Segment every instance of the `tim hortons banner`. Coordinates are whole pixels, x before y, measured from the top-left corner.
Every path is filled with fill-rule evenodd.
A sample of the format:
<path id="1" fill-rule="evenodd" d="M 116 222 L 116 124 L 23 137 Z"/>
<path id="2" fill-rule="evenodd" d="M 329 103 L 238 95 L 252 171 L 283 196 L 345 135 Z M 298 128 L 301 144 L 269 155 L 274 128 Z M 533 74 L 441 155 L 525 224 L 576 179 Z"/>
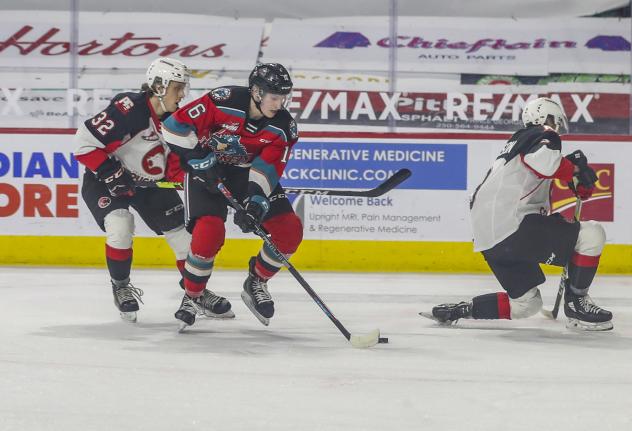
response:
<path id="1" fill-rule="evenodd" d="M 520 117 L 523 109 L 528 101 L 541 96 L 550 97 L 561 104 L 569 120 L 571 132 L 578 134 L 629 134 L 629 94 L 578 92 L 518 94 L 514 93 L 490 93 L 503 89 L 490 88 L 484 93 L 444 92 L 437 93 L 421 92 L 395 92 L 397 93 L 301 89 L 294 92 L 290 109 L 301 124 L 387 126 L 392 118 L 398 128 L 445 129 L 463 131 L 513 131 L 522 125 Z"/>
<path id="2" fill-rule="evenodd" d="M 321 19 L 301 20 L 278 19 L 273 21 L 269 41 L 263 51 L 263 61 L 277 61 L 290 64 L 299 69 L 356 71 L 389 71 L 389 50 L 396 46 L 397 70 L 403 72 L 478 73 L 521 75 L 546 75 L 550 73 L 630 73 L 630 19 L 601 18 L 565 19 L 562 25 L 558 20 L 534 19 L 407 17 L 398 18 L 396 40 L 391 40 L 389 32 L 389 18 L 385 17 L 339 18 L 334 21 Z"/>
<path id="3" fill-rule="evenodd" d="M 171 57 L 182 61 L 191 69 L 221 69 L 249 71 L 257 61 L 264 21 L 260 19 L 245 19 L 235 20 L 219 17 L 178 14 L 145 13 L 141 14 L 80 12 L 79 19 L 77 55 L 79 68 L 124 69 L 145 69 L 152 60 L 160 56 Z M 14 68 L 27 67 L 70 68 L 71 34 L 70 13 L 42 11 L 35 14 L 31 11 L 3 11 L 0 17 L 0 67 Z"/>

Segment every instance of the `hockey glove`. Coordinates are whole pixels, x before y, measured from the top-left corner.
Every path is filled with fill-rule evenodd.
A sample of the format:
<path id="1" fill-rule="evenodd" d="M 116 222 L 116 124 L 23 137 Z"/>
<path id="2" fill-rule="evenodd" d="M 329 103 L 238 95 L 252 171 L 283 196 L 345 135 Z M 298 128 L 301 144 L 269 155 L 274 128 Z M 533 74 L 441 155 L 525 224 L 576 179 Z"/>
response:
<path id="1" fill-rule="evenodd" d="M 214 186 L 218 178 L 218 174 L 216 170 L 217 160 L 213 152 L 204 155 L 194 154 L 186 160 L 187 169 L 193 178 L 203 182 L 210 186 Z"/>
<path id="2" fill-rule="evenodd" d="M 126 196 L 130 197 L 135 194 L 135 183 L 131 174 L 123 168 L 120 162 L 114 158 L 110 158 L 97 167 L 96 175 L 98 179 L 104 182 L 111 196 L 116 197 Z"/>
<path id="3" fill-rule="evenodd" d="M 586 157 L 581 150 L 578 150 L 566 156 L 576 167 L 576 171 L 574 174 L 573 182 L 568 184 L 569 186 L 576 196 L 583 200 L 589 199 L 592 195 L 594 190 L 594 186 L 598 179 L 598 178 L 595 172 L 589 165 Z"/>
<path id="4" fill-rule="evenodd" d="M 250 198 L 246 204 L 244 209 L 237 210 L 234 216 L 234 223 L 245 233 L 253 232 L 257 226 L 259 226 L 262 220 L 268 211 L 270 207 L 269 201 L 264 197 L 259 195 L 255 195 Z"/>

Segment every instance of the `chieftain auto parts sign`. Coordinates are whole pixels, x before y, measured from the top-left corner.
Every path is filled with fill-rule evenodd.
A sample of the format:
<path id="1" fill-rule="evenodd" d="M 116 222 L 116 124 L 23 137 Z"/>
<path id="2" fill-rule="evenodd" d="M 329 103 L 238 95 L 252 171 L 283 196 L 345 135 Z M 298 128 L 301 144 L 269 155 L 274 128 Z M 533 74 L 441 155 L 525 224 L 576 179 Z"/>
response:
<path id="1" fill-rule="evenodd" d="M 389 52 L 397 50 L 396 67 L 398 72 L 467 73 L 482 73 L 520 75 L 545 75 L 549 73 L 629 73 L 630 31 L 630 19 L 586 18 L 565 19 L 563 27 L 541 19 L 409 17 L 399 17 L 397 21 L 397 36 L 390 36 L 389 21 L 386 17 L 345 17 L 332 21 L 318 20 L 273 20 L 269 42 L 263 50 L 264 61 L 291 62 L 296 68 L 310 70 L 333 70 L 363 72 L 390 71 Z"/>

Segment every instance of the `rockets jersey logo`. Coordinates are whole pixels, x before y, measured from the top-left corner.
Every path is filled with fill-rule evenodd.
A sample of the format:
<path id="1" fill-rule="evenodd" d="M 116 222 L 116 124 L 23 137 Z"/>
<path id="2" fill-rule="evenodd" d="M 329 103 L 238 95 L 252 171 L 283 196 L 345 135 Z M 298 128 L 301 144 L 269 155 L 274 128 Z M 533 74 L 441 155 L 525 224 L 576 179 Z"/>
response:
<path id="1" fill-rule="evenodd" d="M 245 147 L 241 142 L 241 137 L 237 135 L 220 133 L 216 133 L 211 136 L 209 144 L 213 149 L 217 158 L 221 163 L 235 165 L 246 163 L 248 160 L 248 154 Z"/>

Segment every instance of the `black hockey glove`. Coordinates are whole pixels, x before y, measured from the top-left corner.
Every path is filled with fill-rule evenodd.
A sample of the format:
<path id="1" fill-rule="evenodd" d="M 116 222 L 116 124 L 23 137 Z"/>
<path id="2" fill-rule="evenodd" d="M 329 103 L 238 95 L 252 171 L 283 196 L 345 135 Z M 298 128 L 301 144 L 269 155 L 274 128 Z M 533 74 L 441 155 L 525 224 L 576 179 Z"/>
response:
<path id="1" fill-rule="evenodd" d="M 217 159 L 213 152 L 208 153 L 204 155 L 194 152 L 186 159 L 186 170 L 189 172 L 193 179 L 204 182 L 208 186 L 214 188 L 218 178 L 218 174 L 216 169 L 217 165 Z"/>
<path id="2" fill-rule="evenodd" d="M 123 168 L 120 162 L 114 158 L 110 158 L 97 167 L 96 175 L 98 179 L 104 182 L 111 196 L 116 197 L 126 196 L 130 197 L 135 194 L 135 183 L 131 174 Z"/>
<path id="3" fill-rule="evenodd" d="M 595 172 L 589 165 L 586 157 L 581 150 L 578 150 L 566 156 L 577 168 L 577 172 L 574 173 L 574 179 L 572 183 L 569 183 L 569 186 L 580 199 L 585 200 L 591 197 L 594 190 L 594 186 L 598 179 L 598 178 Z"/>
<path id="4" fill-rule="evenodd" d="M 268 211 L 270 207 L 269 201 L 264 197 L 259 195 L 255 195 L 248 199 L 244 209 L 237 210 L 234 216 L 234 223 L 245 233 L 253 232 L 257 226 L 259 226 L 262 220 Z"/>

